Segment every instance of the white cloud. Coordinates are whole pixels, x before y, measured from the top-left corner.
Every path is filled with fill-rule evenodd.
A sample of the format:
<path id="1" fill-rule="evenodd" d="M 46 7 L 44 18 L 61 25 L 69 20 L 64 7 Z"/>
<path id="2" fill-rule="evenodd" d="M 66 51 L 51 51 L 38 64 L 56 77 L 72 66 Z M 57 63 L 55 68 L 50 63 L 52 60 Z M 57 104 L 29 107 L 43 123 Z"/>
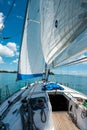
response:
<path id="1" fill-rule="evenodd" d="M 13 63 L 18 63 L 18 58 L 15 60 L 13 60 Z"/>
<path id="2" fill-rule="evenodd" d="M 4 63 L 4 62 L 1 56 L 0 57 L 0 64 Z"/>
<path id="3" fill-rule="evenodd" d="M 14 51 L 13 51 L 9 48 L 6 46 L 2 46 L 4 45 L 0 44 L 0 55 L 3 56 L 10 57 L 14 56 Z"/>
<path id="4" fill-rule="evenodd" d="M 15 43 L 9 42 L 8 44 L 7 42 L 7 47 L 12 50 L 15 51 L 17 50 L 17 45 Z"/>
<path id="5" fill-rule="evenodd" d="M 17 49 L 16 43 L 12 43 L 10 42 L 8 43 L 6 44 L 8 45 L 4 45 L 0 44 L 0 56 L 12 57 L 16 55 Z"/>
<path id="6" fill-rule="evenodd" d="M 0 13 L 0 29 L 1 31 L 4 27 L 4 15 L 1 11 Z"/>

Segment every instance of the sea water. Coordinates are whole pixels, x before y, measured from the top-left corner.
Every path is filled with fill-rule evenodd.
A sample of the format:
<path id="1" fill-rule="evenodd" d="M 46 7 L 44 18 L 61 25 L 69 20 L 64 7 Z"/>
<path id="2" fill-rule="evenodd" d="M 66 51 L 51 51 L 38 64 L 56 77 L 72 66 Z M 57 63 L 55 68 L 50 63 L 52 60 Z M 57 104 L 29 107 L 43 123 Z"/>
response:
<path id="1" fill-rule="evenodd" d="M 0 102 L 4 101 L 6 98 L 14 93 L 24 86 L 29 83 L 33 83 L 32 82 L 40 80 L 40 78 L 35 78 L 27 80 L 20 81 L 16 81 L 17 75 L 16 73 L 0 73 Z M 87 76 L 83 76 L 71 75 L 51 75 L 50 77 L 49 75 L 49 80 L 52 81 L 58 82 L 63 84 L 64 85 L 65 85 L 76 90 L 80 91 L 82 93 L 87 95 Z"/>

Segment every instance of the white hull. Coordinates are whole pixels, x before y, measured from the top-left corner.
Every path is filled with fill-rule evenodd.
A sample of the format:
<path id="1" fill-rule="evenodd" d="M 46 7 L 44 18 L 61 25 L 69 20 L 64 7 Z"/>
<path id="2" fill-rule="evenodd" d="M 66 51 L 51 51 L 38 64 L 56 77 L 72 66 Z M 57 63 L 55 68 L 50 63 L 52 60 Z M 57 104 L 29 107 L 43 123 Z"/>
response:
<path id="1" fill-rule="evenodd" d="M 72 117 L 74 122 L 80 130 L 87 130 L 87 108 L 84 106 L 83 105 L 81 100 L 87 100 L 87 97 L 84 95 L 78 92 L 61 85 L 60 86 L 64 88 L 64 90 L 60 90 L 42 91 L 42 86 L 43 88 L 44 83 L 40 81 L 39 83 L 35 83 L 30 85 L 30 87 L 25 87 L 8 99 L 0 106 L 0 114 L 2 117 L 1 123 L 2 122 L 3 122 L 8 130 L 33 130 L 37 128 L 37 130 L 54 130 L 55 128 L 54 123 L 53 125 L 52 111 L 59 111 L 63 112 L 65 111 L 70 115 L 70 119 Z M 31 102 L 32 110 L 33 110 L 33 114 L 28 104 L 28 110 L 21 109 L 23 104 L 26 103 L 25 101 L 25 97 L 27 101 Z M 33 103 L 37 102 L 39 98 L 40 99 L 41 97 L 44 101 L 44 107 L 42 108 L 36 104 Z M 32 102 L 32 100 L 31 99 L 36 99 Z M 33 108 L 32 104 L 35 106 Z M 31 118 L 31 120 L 29 120 L 27 119 Z M 33 124 L 33 128 L 32 125 L 29 124 Z M 28 128 L 28 127 L 30 127 L 32 128 Z M 62 106 L 61 104 L 62 101 Z M 42 115 L 41 113 L 42 110 Z M 54 100 L 53 98 L 54 96 Z M 50 97 L 50 101 L 49 99 Z M 61 106 L 58 106 L 59 105 Z"/>

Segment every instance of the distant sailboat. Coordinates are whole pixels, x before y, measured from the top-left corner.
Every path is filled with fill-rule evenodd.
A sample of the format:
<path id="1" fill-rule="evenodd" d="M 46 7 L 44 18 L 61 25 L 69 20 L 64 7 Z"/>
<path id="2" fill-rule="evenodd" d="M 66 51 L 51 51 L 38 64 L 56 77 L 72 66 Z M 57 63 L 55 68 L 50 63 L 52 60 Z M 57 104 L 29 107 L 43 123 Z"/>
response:
<path id="1" fill-rule="evenodd" d="M 74 90 L 60 84 L 52 82 L 48 80 L 48 73 L 49 69 L 56 67 L 67 66 L 65 65 L 76 64 L 82 62 L 86 62 L 86 57 L 78 59 L 78 61 L 76 57 L 87 51 L 87 42 L 76 42 L 74 41 L 82 32 L 86 30 L 87 26 L 87 0 L 28 0 L 27 3 L 25 19 L 23 28 L 22 39 L 21 49 L 19 61 L 18 72 L 18 76 L 16 77 L 20 80 L 41 76 L 41 80 L 37 82 L 37 81 L 33 83 L 26 86 L 3 102 L 0 107 L 0 130 L 61 130 L 87 130 L 87 96 Z"/>

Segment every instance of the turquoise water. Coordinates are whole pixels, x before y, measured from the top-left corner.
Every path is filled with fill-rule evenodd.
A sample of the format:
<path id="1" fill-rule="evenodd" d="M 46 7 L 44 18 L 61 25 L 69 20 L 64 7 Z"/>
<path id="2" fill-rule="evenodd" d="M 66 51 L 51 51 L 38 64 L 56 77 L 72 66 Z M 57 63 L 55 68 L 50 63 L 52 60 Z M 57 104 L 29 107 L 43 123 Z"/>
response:
<path id="1" fill-rule="evenodd" d="M 4 101 L 6 98 L 7 97 L 17 91 L 21 88 L 26 84 L 31 83 L 37 80 L 41 80 L 38 78 L 36 78 L 24 81 L 20 81 L 16 82 L 16 80 L 17 74 L 13 73 L 0 73 L 0 102 Z M 87 77 L 83 76 L 85 77 L 81 76 L 65 75 L 53 75 L 49 77 L 49 80 L 61 83 L 69 87 L 79 91 L 87 95 Z M 6 87 L 7 86 L 9 87 Z"/>

